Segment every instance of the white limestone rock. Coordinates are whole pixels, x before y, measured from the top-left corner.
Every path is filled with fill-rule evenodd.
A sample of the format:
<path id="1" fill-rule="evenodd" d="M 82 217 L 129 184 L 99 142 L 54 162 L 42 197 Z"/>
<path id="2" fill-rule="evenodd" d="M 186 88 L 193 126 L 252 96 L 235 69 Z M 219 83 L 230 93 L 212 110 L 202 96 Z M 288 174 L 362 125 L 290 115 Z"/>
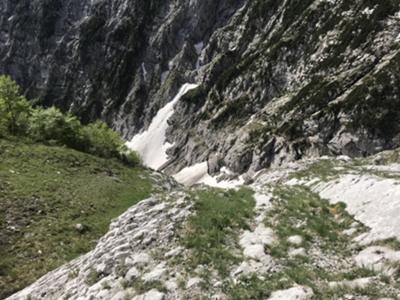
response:
<path id="1" fill-rule="evenodd" d="M 131 300 L 164 300 L 165 298 L 165 294 L 160 292 L 157 290 L 153 289 L 146 293 L 135 297 Z"/>
<path id="2" fill-rule="evenodd" d="M 371 230 L 357 237 L 356 241 L 363 245 L 371 244 L 372 242 L 394 238 L 400 239 L 400 203 L 400 190 L 398 180 L 387 178 L 382 178 L 372 175 L 347 174 L 327 183 L 323 182 L 313 187 L 313 190 L 319 193 L 321 197 L 327 199 L 332 203 L 342 202 L 346 204 L 346 209 L 350 214 L 354 215 L 356 219 L 371 229 Z"/>
<path id="3" fill-rule="evenodd" d="M 139 277 L 140 277 L 140 273 L 138 269 L 135 267 L 133 267 L 129 269 L 125 276 L 125 279 L 129 281 L 131 281 Z"/>
<path id="4" fill-rule="evenodd" d="M 300 256 L 304 257 L 307 256 L 307 253 L 305 249 L 303 248 L 296 248 L 294 249 L 290 249 L 288 253 L 289 257 L 296 257 Z"/>
<path id="5" fill-rule="evenodd" d="M 194 278 L 190 278 L 187 282 L 186 287 L 188 289 L 192 288 L 201 284 L 202 280 L 201 278 L 197 277 L 192 277 Z"/>
<path id="6" fill-rule="evenodd" d="M 367 248 L 362 251 L 354 258 L 355 262 L 358 266 L 362 268 L 366 268 L 389 275 L 393 275 L 397 271 L 400 260 L 400 251 L 395 251 L 389 248 L 381 246 L 372 246 Z"/>
<path id="7" fill-rule="evenodd" d="M 167 271 L 164 264 L 159 264 L 161 265 L 156 266 L 156 268 L 150 272 L 147 273 L 142 276 L 142 278 L 146 283 L 149 282 L 159 281 L 166 275 Z"/>
<path id="8" fill-rule="evenodd" d="M 299 235 L 294 235 L 296 236 L 291 236 L 286 240 L 291 244 L 296 246 L 300 246 L 303 242 L 303 237 Z"/>
<path id="9" fill-rule="evenodd" d="M 304 286 L 296 286 L 286 290 L 281 290 L 273 292 L 270 297 L 269 300 L 311 300 L 314 294 L 311 288 Z"/>

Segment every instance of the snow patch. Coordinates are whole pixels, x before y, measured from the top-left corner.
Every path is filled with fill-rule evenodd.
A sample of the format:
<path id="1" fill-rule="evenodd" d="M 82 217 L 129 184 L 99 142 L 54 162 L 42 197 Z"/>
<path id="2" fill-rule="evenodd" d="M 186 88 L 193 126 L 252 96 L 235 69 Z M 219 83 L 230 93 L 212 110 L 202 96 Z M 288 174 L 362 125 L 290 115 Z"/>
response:
<path id="1" fill-rule="evenodd" d="M 204 47 L 204 43 L 202 42 L 200 42 L 194 45 L 194 46 L 196 53 L 198 56 L 198 58 L 196 62 L 196 69 L 197 71 L 200 67 L 202 62 L 201 60 L 201 56 L 200 58 L 203 49 Z"/>
<path id="2" fill-rule="evenodd" d="M 213 187 L 228 189 L 232 189 L 244 184 L 244 181 L 242 177 L 236 180 L 224 180 L 218 181 L 218 177 L 213 177 L 208 174 L 208 166 L 207 162 L 202 162 L 189 167 L 183 169 L 179 172 L 173 176 L 175 180 L 182 184 L 186 186 L 192 186 L 196 184 L 204 184 Z"/>
<path id="3" fill-rule="evenodd" d="M 204 49 L 204 43 L 202 42 L 200 42 L 194 45 L 197 55 L 200 55 L 202 51 L 203 47 Z"/>
<path id="4" fill-rule="evenodd" d="M 208 167 L 207 162 L 203 162 L 183 169 L 178 173 L 173 176 L 175 180 L 182 184 L 187 186 L 191 186 L 204 180 L 205 177 L 208 176 Z"/>
<path id="5" fill-rule="evenodd" d="M 173 100 L 160 109 L 152 121 L 148 129 L 142 133 L 138 134 L 129 142 L 127 142 L 127 146 L 131 149 L 138 152 L 143 160 L 144 164 L 149 167 L 157 170 L 165 163 L 168 161 L 167 151 L 172 145 L 166 141 L 166 131 L 168 127 L 168 119 L 174 114 L 174 106 L 184 94 L 199 86 L 196 84 L 184 84 Z"/>

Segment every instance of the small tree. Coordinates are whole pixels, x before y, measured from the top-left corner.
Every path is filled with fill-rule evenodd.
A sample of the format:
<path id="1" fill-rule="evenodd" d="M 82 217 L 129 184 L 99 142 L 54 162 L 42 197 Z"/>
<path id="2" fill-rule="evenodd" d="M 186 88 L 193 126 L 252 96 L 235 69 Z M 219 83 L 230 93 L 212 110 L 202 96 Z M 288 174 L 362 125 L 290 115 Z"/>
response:
<path id="1" fill-rule="evenodd" d="M 0 115 L 2 119 L 3 126 L 8 127 L 8 131 L 13 135 L 25 130 L 28 123 L 28 118 L 31 111 L 31 106 L 24 96 L 23 97 L 20 93 L 19 87 L 16 82 L 12 80 L 9 76 L 2 75 L 0 78 Z"/>
<path id="2" fill-rule="evenodd" d="M 29 120 L 29 134 L 35 141 L 46 141 L 53 140 L 65 145 L 72 147 L 78 147 L 80 142 L 81 125 L 79 120 L 74 116 L 70 114 L 64 114 L 58 109 L 52 106 L 51 108 L 45 109 L 38 108 L 33 110 Z"/>
<path id="3" fill-rule="evenodd" d="M 82 134 L 85 145 L 86 151 L 87 151 L 93 154 L 108 158 L 113 157 L 118 157 L 120 152 L 123 147 L 123 142 L 119 134 L 107 126 L 103 121 L 97 121 L 82 128 Z"/>

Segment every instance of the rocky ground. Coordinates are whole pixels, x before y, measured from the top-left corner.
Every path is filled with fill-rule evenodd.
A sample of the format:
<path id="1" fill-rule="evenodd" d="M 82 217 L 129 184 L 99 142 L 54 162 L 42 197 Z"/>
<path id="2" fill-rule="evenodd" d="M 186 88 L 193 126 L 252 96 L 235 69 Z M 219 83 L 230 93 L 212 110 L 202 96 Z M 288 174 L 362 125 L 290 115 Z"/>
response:
<path id="1" fill-rule="evenodd" d="M 184 187 L 171 184 L 130 209 L 111 224 L 109 232 L 100 240 L 93 251 L 46 275 L 29 287 L 9 298 L 16 299 L 184 299 L 399 299 L 400 235 L 397 216 L 400 210 L 399 193 L 400 172 L 398 151 L 391 151 L 366 159 L 353 160 L 344 156 L 336 158 L 324 157 L 264 171 L 255 175 L 247 187 L 236 188 L 237 191 L 200 186 Z"/>

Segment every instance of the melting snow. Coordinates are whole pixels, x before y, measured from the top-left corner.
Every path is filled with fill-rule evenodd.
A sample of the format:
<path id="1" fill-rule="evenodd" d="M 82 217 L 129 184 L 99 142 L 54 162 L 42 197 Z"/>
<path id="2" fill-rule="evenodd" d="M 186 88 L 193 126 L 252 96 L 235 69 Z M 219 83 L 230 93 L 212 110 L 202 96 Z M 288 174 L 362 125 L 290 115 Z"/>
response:
<path id="1" fill-rule="evenodd" d="M 207 162 L 202 162 L 204 163 L 199 163 L 195 165 L 185 168 L 178 173 L 173 176 L 178 182 L 187 186 L 190 186 L 203 183 L 209 186 L 229 189 L 230 188 L 235 188 L 245 183 L 242 177 L 236 180 L 224 180 L 218 181 L 217 177 L 213 177 L 208 174 L 208 166 Z"/>
<path id="2" fill-rule="evenodd" d="M 200 182 L 203 181 L 206 176 L 210 176 L 208 174 L 208 169 L 207 162 L 203 162 L 205 163 L 200 163 L 183 169 L 178 173 L 173 176 L 174 177 L 176 181 L 187 186 L 190 186 Z"/>
<path id="3" fill-rule="evenodd" d="M 166 152 L 172 145 L 166 142 L 166 131 L 168 127 L 168 120 L 174 112 L 174 106 L 184 94 L 199 86 L 196 84 L 184 84 L 181 88 L 179 92 L 172 101 L 159 110 L 157 114 L 153 119 L 148 129 L 141 133 L 136 135 L 127 145 L 130 149 L 137 151 L 141 156 L 145 165 L 151 168 L 156 169 L 160 168 L 165 163 L 169 160 Z"/>
<path id="4" fill-rule="evenodd" d="M 196 52 L 196 53 L 198 56 L 198 58 L 196 62 L 196 69 L 197 71 L 200 67 L 201 63 L 201 58 L 200 56 L 204 47 L 204 43 L 202 42 L 200 42 L 194 45 Z"/>
<path id="5" fill-rule="evenodd" d="M 194 45 L 197 55 L 200 55 L 202 51 L 203 47 L 204 49 L 204 43 L 202 42 L 198 42 L 200 43 L 195 44 L 195 47 Z"/>

